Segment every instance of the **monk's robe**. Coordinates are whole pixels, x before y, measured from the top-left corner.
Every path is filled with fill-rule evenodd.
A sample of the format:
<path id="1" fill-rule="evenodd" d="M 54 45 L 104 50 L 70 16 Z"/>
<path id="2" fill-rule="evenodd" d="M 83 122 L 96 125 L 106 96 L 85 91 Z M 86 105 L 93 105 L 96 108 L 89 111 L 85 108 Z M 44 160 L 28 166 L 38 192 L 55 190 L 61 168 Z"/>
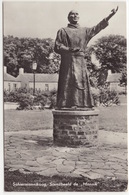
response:
<path id="1" fill-rule="evenodd" d="M 94 105 L 90 87 L 90 84 L 88 74 L 86 61 L 85 57 L 87 45 L 91 38 L 93 37 L 103 29 L 108 26 L 108 22 L 104 18 L 99 24 L 91 28 L 84 27 L 80 27 L 77 23 L 76 25 L 70 24 L 69 23 L 67 27 L 61 29 L 57 32 L 57 36 L 55 42 L 55 49 L 54 47 L 55 52 L 61 55 L 61 62 L 60 67 L 58 84 L 57 99 L 57 107 L 58 109 L 65 108 L 70 108 L 76 106 L 82 108 L 92 108 Z M 73 51 L 74 48 L 77 51 Z"/>

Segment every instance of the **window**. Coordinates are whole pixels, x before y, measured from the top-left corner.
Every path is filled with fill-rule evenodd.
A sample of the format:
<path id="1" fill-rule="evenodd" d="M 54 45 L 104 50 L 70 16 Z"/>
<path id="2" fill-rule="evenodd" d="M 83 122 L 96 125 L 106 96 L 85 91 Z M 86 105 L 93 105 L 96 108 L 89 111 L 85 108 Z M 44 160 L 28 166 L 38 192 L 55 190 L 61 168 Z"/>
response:
<path id="1" fill-rule="evenodd" d="M 49 91 L 49 84 L 45 84 L 45 91 Z"/>

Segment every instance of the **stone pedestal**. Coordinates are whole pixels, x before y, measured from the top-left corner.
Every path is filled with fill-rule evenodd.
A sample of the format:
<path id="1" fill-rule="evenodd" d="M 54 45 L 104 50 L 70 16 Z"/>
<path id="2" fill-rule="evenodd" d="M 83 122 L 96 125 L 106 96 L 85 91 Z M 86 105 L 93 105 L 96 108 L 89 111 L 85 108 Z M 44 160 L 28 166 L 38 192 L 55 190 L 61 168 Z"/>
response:
<path id="1" fill-rule="evenodd" d="M 96 146 L 97 144 L 98 131 L 99 127 L 98 128 L 99 124 L 98 118 L 99 112 L 100 111 L 96 110 L 81 111 L 75 110 L 76 111 L 66 110 L 57 110 L 53 111 L 53 132 L 54 144 L 58 146 L 68 146 L 72 147 L 81 146 Z"/>

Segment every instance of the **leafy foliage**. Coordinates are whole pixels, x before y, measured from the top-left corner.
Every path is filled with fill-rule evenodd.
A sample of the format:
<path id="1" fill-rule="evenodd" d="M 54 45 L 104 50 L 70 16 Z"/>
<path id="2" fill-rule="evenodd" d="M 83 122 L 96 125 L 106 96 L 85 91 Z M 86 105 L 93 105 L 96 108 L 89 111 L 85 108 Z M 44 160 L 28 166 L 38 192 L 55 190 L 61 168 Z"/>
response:
<path id="1" fill-rule="evenodd" d="M 100 88 L 100 104 L 102 104 L 106 106 L 108 106 L 114 104 L 119 105 L 120 101 L 117 93 L 115 90 L 110 91 L 108 88 Z"/>
<path id="2" fill-rule="evenodd" d="M 120 83 L 126 86 L 127 86 L 127 71 L 125 67 L 122 72 L 121 78 L 120 79 Z"/>
<path id="3" fill-rule="evenodd" d="M 122 74 L 120 80 L 120 84 L 125 86 L 125 93 L 124 93 L 126 96 L 127 92 L 127 71 L 125 67 L 122 72 Z"/>
<path id="4" fill-rule="evenodd" d="M 24 70 L 26 73 L 30 73 L 33 71 L 32 68 L 32 63 L 35 61 L 37 64 L 37 68 L 36 72 L 39 73 L 54 73 L 59 71 L 60 57 L 58 54 L 54 53 L 53 46 L 54 48 L 54 43 L 52 39 L 48 38 L 49 39 L 27 38 L 21 38 L 10 36 L 6 37 L 4 37 L 4 66 L 7 66 L 8 73 L 14 76 L 17 76 L 20 67 L 24 68 Z M 53 58 L 51 59 L 49 58 L 50 54 L 53 54 Z"/>
<path id="5" fill-rule="evenodd" d="M 118 35 L 109 35 L 111 36 L 106 36 L 99 39 L 98 40 L 98 41 L 88 49 L 88 55 L 91 56 L 91 54 L 94 54 L 99 62 L 100 63 L 100 67 L 98 68 L 95 67 L 90 58 L 86 56 L 87 62 L 88 62 L 88 66 L 90 73 L 92 79 L 95 78 L 98 80 L 96 81 L 98 86 L 104 85 L 108 74 L 108 70 L 110 70 L 113 72 L 111 73 L 116 73 L 123 72 L 126 67 L 127 60 L 126 53 L 126 41 L 125 37 Z"/>
<path id="6" fill-rule="evenodd" d="M 50 108 L 52 109 L 56 107 L 57 96 L 57 92 L 58 91 L 55 90 L 51 91 L 49 101 L 50 99 Z"/>
<path id="7" fill-rule="evenodd" d="M 48 108 L 52 109 L 56 107 L 57 94 L 57 90 L 47 91 L 36 90 L 35 92 L 35 96 L 33 96 L 33 90 L 29 89 L 28 91 L 26 88 L 20 88 L 15 91 L 7 92 L 9 91 L 4 90 L 4 102 L 18 102 L 19 104 L 19 110 L 28 109 L 35 109 L 36 107 L 42 109 L 43 109 L 47 106 Z M 105 104 L 110 101 L 111 102 L 117 104 L 117 102 L 120 100 L 116 91 L 111 91 L 107 88 L 103 88 L 103 87 L 96 88 L 92 87 L 91 90 L 95 107 L 98 106 L 100 105 L 98 104 Z"/>
<path id="8" fill-rule="evenodd" d="M 100 100 L 100 92 L 98 88 L 96 88 L 92 87 L 91 90 L 94 103 L 95 108 L 96 107 L 99 106 Z"/>
<path id="9" fill-rule="evenodd" d="M 36 90 L 35 92 L 35 96 L 33 96 L 33 90 L 24 88 L 20 88 L 18 89 L 10 92 L 6 90 L 4 90 L 4 102 L 18 102 L 19 104 L 18 110 L 29 109 L 29 110 L 32 109 L 36 108 L 36 106 L 41 109 L 44 109 L 45 105 L 46 106 L 47 104 L 50 109 L 55 107 L 56 105 L 56 93 L 58 93 L 54 90 L 55 91 L 46 91 Z"/>
<path id="10" fill-rule="evenodd" d="M 20 99 L 18 101 L 19 105 L 18 110 L 29 109 L 27 110 L 33 109 L 33 98 L 30 94 L 26 94 L 22 93 Z"/>

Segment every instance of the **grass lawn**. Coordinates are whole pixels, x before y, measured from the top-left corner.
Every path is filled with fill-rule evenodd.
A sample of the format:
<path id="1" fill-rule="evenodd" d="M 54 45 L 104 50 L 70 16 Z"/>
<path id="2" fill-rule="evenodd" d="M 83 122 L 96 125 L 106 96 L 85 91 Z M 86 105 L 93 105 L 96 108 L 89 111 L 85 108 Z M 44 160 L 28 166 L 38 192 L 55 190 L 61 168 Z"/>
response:
<path id="1" fill-rule="evenodd" d="M 37 130 L 42 129 L 44 130 L 49 129 L 53 127 L 53 121 L 52 110 L 33 111 L 27 111 L 9 110 L 5 110 L 4 115 L 4 127 L 5 131 L 11 131 L 30 130 Z M 126 133 L 127 131 L 127 109 L 126 105 L 119 105 L 121 106 L 103 107 L 101 106 L 98 108 L 100 112 L 99 117 L 99 128 L 100 130 L 113 131 Z"/>
<path id="2" fill-rule="evenodd" d="M 99 128 L 100 130 L 113 131 L 118 132 L 127 133 L 127 107 L 126 105 L 122 105 L 120 106 L 104 107 L 99 107 L 100 112 L 99 117 Z"/>
<path id="3" fill-rule="evenodd" d="M 48 129 L 52 128 L 53 124 L 53 120 L 52 111 L 50 110 L 35 111 L 31 110 L 32 111 L 26 111 L 10 110 L 6 110 L 4 113 L 4 127 L 5 131 L 14 131 L 27 130 L 31 130 Z"/>

